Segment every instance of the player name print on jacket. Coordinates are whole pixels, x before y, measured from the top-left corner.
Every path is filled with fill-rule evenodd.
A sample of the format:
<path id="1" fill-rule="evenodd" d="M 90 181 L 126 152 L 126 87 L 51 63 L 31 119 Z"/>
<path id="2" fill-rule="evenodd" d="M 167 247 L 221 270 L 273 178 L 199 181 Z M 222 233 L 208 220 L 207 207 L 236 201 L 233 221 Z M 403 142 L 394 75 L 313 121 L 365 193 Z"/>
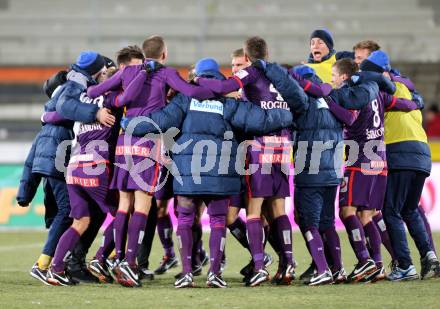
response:
<path id="1" fill-rule="evenodd" d="M 282 96 L 274 86 L 273 84 L 269 83 L 269 93 L 273 94 L 271 99 L 269 100 L 259 100 L 260 102 L 260 107 L 264 109 L 273 109 L 278 108 L 287 110 L 291 111 L 287 103 Z M 241 80 L 242 80 L 249 76 L 249 71 L 248 73 L 247 69 L 242 69 L 234 74 L 234 79 L 239 79 L 241 84 Z M 264 91 L 267 91 L 267 87 L 266 90 Z"/>
<path id="2" fill-rule="evenodd" d="M 382 126 L 382 128 L 370 130 L 368 129 L 366 129 L 366 135 L 368 140 L 375 139 L 376 139 L 384 135 L 384 129 Z"/>
<path id="3" fill-rule="evenodd" d="M 276 94 L 276 98 L 274 101 L 268 100 L 270 101 L 261 100 L 260 103 L 261 108 L 266 109 L 270 109 L 279 108 L 287 110 L 291 110 L 290 109 L 287 103 L 283 98 L 276 88 L 271 84 L 270 83 L 269 90 L 270 92 Z"/>
<path id="4" fill-rule="evenodd" d="M 83 103 L 91 104 L 95 104 L 99 106 L 101 108 L 103 107 L 104 99 L 104 98 L 102 95 L 97 97 L 94 99 L 91 98 L 87 96 L 87 92 L 82 92 L 80 96 L 80 101 Z"/>
<path id="5" fill-rule="evenodd" d="M 190 110 L 197 111 L 213 113 L 217 113 L 218 114 L 223 115 L 223 105 L 220 101 L 210 100 L 205 100 L 201 102 L 196 99 L 192 98 L 190 106 Z"/>
<path id="6" fill-rule="evenodd" d="M 98 122 L 87 124 L 79 122 L 75 122 L 73 129 L 75 136 L 77 136 L 87 132 L 95 131 L 103 129 L 102 125 Z M 88 97 L 86 92 L 82 92 L 80 96 L 80 101 L 83 103 L 90 104 L 94 104 L 98 105 L 99 108 L 102 108 L 104 104 L 104 96 L 100 96 L 93 99 L 89 97 Z"/>

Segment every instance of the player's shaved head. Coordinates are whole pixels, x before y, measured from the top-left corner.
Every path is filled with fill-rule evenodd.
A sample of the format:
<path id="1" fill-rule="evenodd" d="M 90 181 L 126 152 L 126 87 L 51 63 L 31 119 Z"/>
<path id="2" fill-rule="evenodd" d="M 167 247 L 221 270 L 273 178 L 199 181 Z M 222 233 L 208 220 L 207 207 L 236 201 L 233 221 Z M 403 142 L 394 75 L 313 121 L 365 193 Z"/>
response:
<path id="1" fill-rule="evenodd" d="M 166 48 L 164 39 L 160 36 L 151 36 L 144 41 L 142 47 L 145 57 L 146 58 L 154 59 L 158 59 L 166 52 Z"/>

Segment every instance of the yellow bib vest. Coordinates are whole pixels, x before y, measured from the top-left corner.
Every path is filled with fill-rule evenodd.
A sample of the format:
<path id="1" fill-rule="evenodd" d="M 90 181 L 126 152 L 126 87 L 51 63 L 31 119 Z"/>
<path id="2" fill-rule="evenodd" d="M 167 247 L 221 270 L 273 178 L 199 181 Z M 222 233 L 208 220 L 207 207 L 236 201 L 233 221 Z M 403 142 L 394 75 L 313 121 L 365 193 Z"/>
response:
<path id="1" fill-rule="evenodd" d="M 386 112 L 384 120 L 385 132 L 384 138 L 386 144 L 396 143 L 406 141 L 415 141 L 427 143 L 427 137 L 422 125 L 422 114 L 420 110 L 415 110 L 410 112 L 392 111 Z M 412 99 L 412 95 L 405 85 L 396 82 L 396 91 L 393 95 L 399 98 Z"/>
<path id="2" fill-rule="evenodd" d="M 331 72 L 333 64 L 336 62 L 336 54 L 334 54 L 328 59 L 319 63 L 307 63 L 306 65 L 314 69 L 316 75 L 320 78 L 323 83 L 326 83 L 331 84 Z M 292 153 L 291 162 L 294 162 L 293 151 Z"/>
<path id="3" fill-rule="evenodd" d="M 323 83 L 327 83 L 331 84 L 331 72 L 332 66 L 336 61 L 336 54 L 334 54 L 328 59 L 322 62 L 318 63 L 307 63 L 306 65 L 314 69 L 316 73 L 317 76 L 321 79 Z"/>

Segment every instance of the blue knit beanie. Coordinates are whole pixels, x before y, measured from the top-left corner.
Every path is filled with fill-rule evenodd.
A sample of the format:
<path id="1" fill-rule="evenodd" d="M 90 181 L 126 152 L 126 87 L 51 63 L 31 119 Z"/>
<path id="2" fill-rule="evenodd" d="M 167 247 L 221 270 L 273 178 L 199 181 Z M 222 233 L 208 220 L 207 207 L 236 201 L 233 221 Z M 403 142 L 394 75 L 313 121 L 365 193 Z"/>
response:
<path id="1" fill-rule="evenodd" d="M 385 71 L 389 72 L 391 68 L 389 58 L 387 54 L 383 51 L 382 50 L 379 50 L 372 52 L 367 59 L 366 59 L 361 63 L 360 68 L 363 71 L 372 71 L 382 73 Z"/>
<path id="2" fill-rule="evenodd" d="M 334 46 L 334 44 L 332 36 L 330 32 L 326 29 L 318 29 L 313 31 L 310 37 L 310 40 L 314 38 L 318 38 L 324 41 L 327 46 L 329 50 L 332 50 Z"/>
<path id="3" fill-rule="evenodd" d="M 219 65 L 215 59 L 211 58 L 202 58 L 196 63 L 195 68 L 195 72 L 196 76 L 210 76 L 214 77 L 218 79 L 223 79 L 224 77 L 220 71 L 220 69 Z"/>
<path id="4" fill-rule="evenodd" d="M 93 51 L 85 51 L 81 52 L 76 61 L 76 65 L 80 68 L 84 70 L 91 75 L 93 75 L 100 71 L 105 65 L 106 63 L 104 57 L 97 53 Z"/>
<path id="5" fill-rule="evenodd" d="M 195 67 L 195 71 L 196 75 L 199 75 L 207 71 L 220 71 L 219 66 L 215 59 L 211 58 L 202 58 L 196 63 Z"/>

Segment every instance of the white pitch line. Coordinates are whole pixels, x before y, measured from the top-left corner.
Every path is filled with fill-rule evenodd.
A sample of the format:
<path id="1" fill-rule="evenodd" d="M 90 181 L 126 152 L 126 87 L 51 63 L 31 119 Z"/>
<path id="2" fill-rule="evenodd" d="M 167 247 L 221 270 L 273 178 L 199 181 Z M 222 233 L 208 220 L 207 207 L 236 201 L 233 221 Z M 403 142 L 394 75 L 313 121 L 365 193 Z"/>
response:
<path id="1" fill-rule="evenodd" d="M 0 246 L 0 252 L 5 252 L 19 250 L 25 249 L 38 248 L 43 246 L 45 244 L 43 243 L 31 243 L 33 244 L 16 245 L 4 246 Z"/>

